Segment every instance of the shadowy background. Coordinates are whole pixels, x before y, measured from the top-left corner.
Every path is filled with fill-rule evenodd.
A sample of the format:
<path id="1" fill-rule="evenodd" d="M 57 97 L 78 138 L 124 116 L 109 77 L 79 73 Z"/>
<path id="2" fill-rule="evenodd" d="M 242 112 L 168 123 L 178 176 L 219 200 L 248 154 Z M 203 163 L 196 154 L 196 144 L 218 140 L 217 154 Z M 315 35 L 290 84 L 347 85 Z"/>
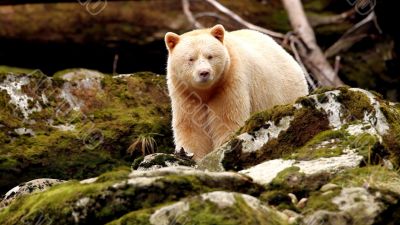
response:
<path id="1" fill-rule="evenodd" d="M 107 73 L 128 73 L 140 71 L 151 71 L 164 75 L 167 55 L 163 40 L 164 34 L 169 31 L 180 33 L 193 29 L 183 12 L 180 0 L 116 1 L 98 1 L 91 4 L 87 1 L 15 1 L 0 1 L 0 65 L 23 68 L 40 69 L 49 76 L 62 69 L 82 67 L 92 69 Z M 400 73 L 400 65 L 398 56 L 400 52 L 400 39 L 399 30 L 393 22 L 398 21 L 398 1 L 368 0 L 373 2 L 376 19 L 365 25 L 352 36 L 358 40 L 329 58 L 333 65 L 336 56 L 340 56 L 339 75 L 347 85 L 376 90 L 393 101 L 399 101 Z M 362 21 L 368 15 L 354 11 L 359 0 L 304 0 L 303 2 L 308 18 L 316 33 L 318 43 L 323 50 L 327 50 L 341 38 L 344 34 Z M 292 30 L 285 11 L 280 0 L 221 0 L 219 2 L 252 23 L 271 30 L 286 33 Z M 203 24 L 209 26 L 221 22 L 228 30 L 244 28 L 202 0 L 191 1 L 191 11 L 196 15 L 203 15 L 197 19 Z M 343 12 L 352 12 L 347 18 L 328 22 Z M 212 16 L 203 16 L 207 12 Z"/>

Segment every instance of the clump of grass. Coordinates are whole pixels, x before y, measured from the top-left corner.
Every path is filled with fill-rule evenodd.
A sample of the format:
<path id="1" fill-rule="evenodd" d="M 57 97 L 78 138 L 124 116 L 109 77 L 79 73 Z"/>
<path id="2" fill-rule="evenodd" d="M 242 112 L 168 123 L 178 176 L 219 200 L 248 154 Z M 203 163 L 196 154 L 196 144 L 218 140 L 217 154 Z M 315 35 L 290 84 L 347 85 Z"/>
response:
<path id="1" fill-rule="evenodd" d="M 148 133 L 146 134 L 141 134 L 136 137 L 133 141 L 131 145 L 128 147 L 127 152 L 131 155 L 133 155 L 136 151 L 140 151 L 143 156 L 155 153 L 157 149 L 157 144 L 155 139 L 154 136 L 160 134 L 152 133 Z"/>

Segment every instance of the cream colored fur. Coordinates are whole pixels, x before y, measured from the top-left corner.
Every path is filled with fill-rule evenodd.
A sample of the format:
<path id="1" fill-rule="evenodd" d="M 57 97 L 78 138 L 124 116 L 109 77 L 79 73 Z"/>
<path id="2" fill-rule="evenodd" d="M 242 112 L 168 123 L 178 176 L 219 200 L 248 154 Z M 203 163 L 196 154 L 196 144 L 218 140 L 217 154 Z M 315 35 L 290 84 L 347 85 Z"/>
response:
<path id="1" fill-rule="evenodd" d="M 173 33 L 167 33 L 165 39 L 169 53 L 167 69 L 168 88 L 171 99 L 173 117 L 172 126 L 177 151 L 182 147 L 187 151 L 193 153 L 196 160 L 200 159 L 206 154 L 223 144 L 234 131 L 244 124 L 245 120 L 249 118 L 252 113 L 270 108 L 274 105 L 292 103 L 297 98 L 308 94 L 308 87 L 302 69 L 293 58 L 284 49 L 268 36 L 252 30 L 240 30 L 227 33 L 221 25 L 217 25 L 210 29 L 196 30 L 179 36 Z M 206 78 L 201 78 L 200 73 L 206 71 L 211 75 Z"/>

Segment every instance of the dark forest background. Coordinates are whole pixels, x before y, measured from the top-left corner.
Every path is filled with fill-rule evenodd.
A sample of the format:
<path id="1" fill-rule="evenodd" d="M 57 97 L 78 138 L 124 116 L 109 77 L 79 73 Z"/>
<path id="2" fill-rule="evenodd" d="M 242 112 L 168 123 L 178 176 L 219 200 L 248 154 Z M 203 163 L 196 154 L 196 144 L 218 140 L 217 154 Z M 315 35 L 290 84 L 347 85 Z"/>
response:
<path id="1" fill-rule="evenodd" d="M 150 71 L 165 75 L 166 53 L 163 40 L 164 34 L 168 31 L 182 33 L 194 28 L 183 11 L 181 0 L 112 1 L 14 1 L 0 1 L 0 64 L 5 71 L 10 67 L 38 69 L 49 75 L 66 68 L 88 68 L 107 73 L 130 73 L 140 71 Z M 304 0 L 302 2 L 309 21 L 315 32 L 318 44 L 328 57 L 327 58 L 333 66 L 339 55 L 338 74 L 345 84 L 375 90 L 394 101 L 399 100 L 400 68 L 399 56 L 400 52 L 400 36 L 397 24 L 399 4 L 396 0 L 368 0 L 365 7 L 361 4 L 363 0 Z M 293 30 L 281 0 L 221 0 L 220 3 L 247 21 L 258 26 L 285 34 Z M 221 23 L 229 30 L 240 29 L 245 27 L 203 0 L 191 0 L 189 9 L 204 26 L 210 26 L 216 23 Z M 374 14 L 372 20 L 362 23 L 372 12 Z M 343 37 L 345 41 L 338 43 Z"/>

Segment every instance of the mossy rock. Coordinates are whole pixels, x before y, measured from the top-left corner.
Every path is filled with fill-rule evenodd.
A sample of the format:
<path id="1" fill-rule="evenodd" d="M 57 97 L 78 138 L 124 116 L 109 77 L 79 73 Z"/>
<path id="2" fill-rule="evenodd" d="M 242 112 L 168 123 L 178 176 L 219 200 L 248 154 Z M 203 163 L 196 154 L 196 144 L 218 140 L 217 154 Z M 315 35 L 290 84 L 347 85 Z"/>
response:
<path id="1" fill-rule="evenodd" d="M 208 155 L 199 163 L 200 168 L 206 168 L 212 170 L 233 170 L 238 171 L 252 167 L 268 160 L 279 159 L 303 161 L 313 160 L 322 158 L 339 157 L 350 152 L 353 152 L 363 157 L 364 163 L 382 163 L 382 159 L 390 160 L 395 166 L 399 165 L 399 156 L 398 152 L 400 148 L 399 125 L 400 112 L 394 103 L 383 100 L 381 96 L 361 89 L 345 87 L 335 89 L 324 89 L 318 90 L 308 96 L 299 98 L 294 105 L 277 106 L 266 111 L 254 114 L 236 134 L 233 138 L 221 147 Z"/>
<path id="2" fill-rule="evenodd" d="M 334 184 L 337 184 L 337 188 L 330 190 L 321 190 L 312 192 L 302 213 L 307 215 L 304 221 L 322 221 L 324 217 L 326 222 L 333 224 L 334 218 L 342 220 L 352 221 L 352 224 L 395 224 L 399 218 L 398 214 L 400 210 L 398 206 L 399 202 L 399 186 L 400 178 L 397 172 L 380 166 L 367 166 L 365 167 L 347 170 L 337 176 L 330 181 Z"/>
<path id="3" fill-rule="evenodd" d="M 127 152 L 128 148 L 138 136 L 152 134 L 157 147 L 153 151 L 162 152 L 170 152 L 173 147 L 172 139 L 170 105 L 164 76 L 146 72 L 113 77 L 94 71 L 82 69 L 69 69 L 58 73 L 53 77 L 49 77 L 37 71 L 28 74 L 24 73 L 0 73 L 0 144 L 0 194 L 18 184 L 37 178 L 47 177 L 57 179 L 81 179 L 96 176 L 113 168 L 124 165 L 129 166 L 136 157 L 140 156 L 141 152 Z"/>
<path id="4" fill-rule="evenodd" d="M 69 180 L 41 192 L 37 191 L 11 199 L 0 211 L 0 224 L 33 224 L 44 221 L 63 224 L 169 224 L 173 222 L 195 224 L 311 224 L 322 221 L 334 224 L 391 224 L 399 219 L 400 179 L 396 169 L 400 164 L 399 156 L 400 112 L 399 105 L 385 100 L 378 94 L 360 89 L 346 87 L 320 89 L 308 96 L 300 98 L 293 104 L 279 106 L 253 115 L 225 145 L 208 155 L 197 165 L 186 156 L 161 153 L 173 150 L 170 127 L 169 100 L 165 90 L 165 81 L 163 77 L 149 73 L 142 73 L 113 77 L 106 75 L 85 77 L 86 70 L 68 70 L 58 74 L 54 80 L 41 74 L 14 76 L 12 81 L 6 74 L 0 85 L 13 83 L 14 89 L 3 89 L 0 96 L 1 112 L 0 159 L 1 181 L 3 190 L 18 183 L 41 177 L 59 178 Z M 138 157 L 150 149 L 136 149 L 134 142 L 144 135 L 156 140 L 159 153 Z M 54 86 L 34 88 L 33 81 L 41 80 L 55 82 Z M 25 106 L 10 104 L 14 96 L 27 100 Z M 73 79 L 66 79 L 65 74 L 74 74 Z M 83 131 L 91 131 L 89 135 L 82 137 Z M 57 105 L 63 99 L 67 99 L 63 106 Z M 18 97 L 10 94 L 19 93 Z"/>
<path id="5" fill-rule="evenodd" d="M 135 212 L 130 213 L 117 220 L 110 223 L 110 225 L 131 224 L 216 224 L 221 225 L 258 224 L 273 225 L 284 224 L 288 224 L 287 216 L 271 207 L 264 205 L 256 198 L 252 196 L 236 193 L 220 191 L 216 191 L 196 196 L 171 204 L 151 210 Z"/>
<path id="6" fill-rule="evenodd" d="M 151 170 L 165 167 L 184 166 L 194 167 L 196 164 L 194 161 L 189 158 L 186 157 L 186 158 L 178 155 L 161 153 L 157 153 L 149 155 L 148 155 L 144 157 L 140 157 L 135 160 L 132 164 L 132 166 L 131 166 L 133 170 Z"/>
<path id="7" fill-rule="evenodd" d="M 253 183 L 245 176 L 228 172 L 216 173 L 199 171 L 189 167 L 176 167 L 174 168 L 163 168 L 151 171 L 135 171 L 130 174 L 127 170 L 121 169 L 96 178 L 82 181 L 72 181 L 52 187 L 46 191 L 24 196 L 18 198 L 8 206 L 0 211 L 0 224 L 17 224 L 21 221 L 32 224 L 43 218 L 53 221 L 57 221 L 57 224 L 103 224 L 116 220 L 125 215 L 137 215 L 140 211 L 143 216 L 147 215 L 141 210 L 159 207 L 184 198 L 212 191 L 229 191 L 258 196 L 264 189 L 260 186 Z M 210 214 L 210 219 L 219 218 L 219 214 L 213 211 L 205 210 L 202 215 Z M 242 205 L 232 207 L 235 213 L 240 212 Z M 199 205 L 192 212 L 200 211 L 203 206 Z M 201 216 L 191 218 L 200 221 Z M 129 214 L 137 210 L 138 213 Z"/>

